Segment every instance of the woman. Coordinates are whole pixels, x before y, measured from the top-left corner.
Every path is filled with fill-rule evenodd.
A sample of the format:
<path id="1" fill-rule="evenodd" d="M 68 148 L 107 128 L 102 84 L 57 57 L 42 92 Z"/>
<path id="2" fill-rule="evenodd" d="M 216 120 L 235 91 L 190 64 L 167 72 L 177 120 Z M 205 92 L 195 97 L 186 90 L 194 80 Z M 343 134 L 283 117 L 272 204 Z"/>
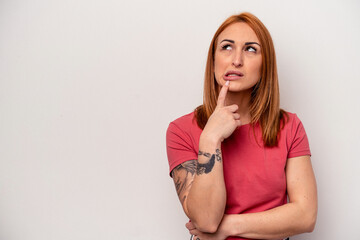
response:
<path id="1" fill-rule="evenodd" d="M 191 221 L 185 225 L 194 239 L 206 240 L 211 239 L 283 239 L 293 235 L 313 231 L 317 215 L 317 195 L 316 184 L 310 158 L 311 154 L 306 134 L 301 122 L 295 114 L 287 112 L 279 108 L 279 90 L 274 46 L 268 30 L 255 16 L 249 13 L 243 13 L 229 17 L 219 28 L 212 39 L 208 54 L 204 88 L 204 103 L 192 112 L 171 122 L 167 131 L 167 150 L 171 176 L 174 181 L 179 198 L 185 213 Z"/>

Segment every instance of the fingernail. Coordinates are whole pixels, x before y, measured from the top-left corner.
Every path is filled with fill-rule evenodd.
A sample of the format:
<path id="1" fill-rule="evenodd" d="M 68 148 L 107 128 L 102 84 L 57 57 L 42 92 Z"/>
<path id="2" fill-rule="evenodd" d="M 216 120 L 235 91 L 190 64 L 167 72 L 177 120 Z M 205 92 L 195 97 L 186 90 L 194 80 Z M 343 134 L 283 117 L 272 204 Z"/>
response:
<path id="1" fill-rule="evenodd" d="M 226 81 L 225 85 L 228 86 L 229 85 L 229 81 Z"/>

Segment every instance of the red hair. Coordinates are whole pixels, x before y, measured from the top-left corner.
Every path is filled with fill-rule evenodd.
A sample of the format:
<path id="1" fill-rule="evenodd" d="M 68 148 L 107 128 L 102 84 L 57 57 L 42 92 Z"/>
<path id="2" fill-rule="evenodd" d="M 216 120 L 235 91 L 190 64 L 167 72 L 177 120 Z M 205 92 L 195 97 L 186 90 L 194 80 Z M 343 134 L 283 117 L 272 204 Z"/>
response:
<path id="1" fill-rule="evenodd" d="M 252 28 L 259 40 L 262 47 L 262 68 L 261 77 L 259 81 L 253 88 L 251 96 L 250 107 L 251 123 L 254 128 L 255 123 L 260 123 L 262 132 L 262 136 L 265 146 L 271 147 L 277 145 L 280 128 L 280 124 L 286 112 L 279 107 L 280 102 L 278 80 L 276 61 L 275 51 L 272 39 L 267 29 L 259 19 L 253 15 L 247 12 L 231 16 L 223 22 L 214 35 L 209 48 L 205 73 L 203 105 L 198 106 L 195 110 L 195 115 L 197 123 L 202 130 L 204 128 L 209 118 L 217 106 L 217 98 L 219 93 L 220 87 L 216 81 L 214 74 L 214 58 L 218 37 L 223 30 L 233 23 L 242 22 L 246 23 Z"/>

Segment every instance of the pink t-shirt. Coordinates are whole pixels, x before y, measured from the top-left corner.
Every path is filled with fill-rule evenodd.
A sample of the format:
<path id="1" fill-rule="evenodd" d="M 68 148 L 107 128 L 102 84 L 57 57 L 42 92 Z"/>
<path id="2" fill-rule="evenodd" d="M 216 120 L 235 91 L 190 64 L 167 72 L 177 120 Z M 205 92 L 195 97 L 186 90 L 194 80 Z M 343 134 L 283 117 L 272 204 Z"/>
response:
<path id="1" fill-rule="evenodd" d="M 287 159 L 305 155 L 311 155 L 308 140 L 303 126 L 296 114 L 288 113 L 289 119 L 281 131 L 278 146 L 270 148 L 263 145 L 261 130 L 258 123 L 255 127 L 255 134 L 250 124 L 243 125 L 237 128 L 230 137 L 224 140 L 221 145 L 223 160 L 223 167 L 227 196 L 227 200 L 225 214 L 235 214 L 259 212 L 274 208 L 287 203 L 285 167 Z M 170 173 L 177 165 L 189 160 L 193 160 L 198 158 L 199 145 L 199 140 L 202 129 L 199 128 L 194 117 L 194 111 L 177 119 L 170 123 L 166 135 L 167 152 L 170 169 Z M 229 239 L 242 239 L 244 238 L 230 237 Z"/>

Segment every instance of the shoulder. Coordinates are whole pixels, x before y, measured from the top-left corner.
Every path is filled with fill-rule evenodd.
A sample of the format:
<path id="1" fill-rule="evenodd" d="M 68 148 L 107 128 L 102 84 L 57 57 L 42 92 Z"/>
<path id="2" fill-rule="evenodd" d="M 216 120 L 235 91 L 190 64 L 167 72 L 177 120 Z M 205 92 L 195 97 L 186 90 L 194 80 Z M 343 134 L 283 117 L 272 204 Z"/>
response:
<path id="1" fill-rule="evenodd" d="M 288 158 L 306 155 L 311 155 L 309 144 L 306 132 L 304 127 L 301 121 L 298 116 L 294 113 L 286 112 L 285 121 L 286 122 L 282 130 L 281 129 L 281 134 L 284 138 L 283 139 L 286 143 L 286 145 L 288 149 Z"/>
<path id="2" fill-rule="evenodd" d="M 195 112 L 193 111 L 178 118 L 170 122 L 169 126 L 168 127 L 168 131 L 171 130 L 175 130 L 173 131 L 179 130 L 185 132 L 191 132 L 193 128 L 198 128 L 195 117 Z"/>
<path id="3" fill-rule="evenodd" d="M 306 134 L 305 129 L 300 119 L 297 115 L 296 113 L 286 112 L 283 114 L 285 115 L 283 119 L 283 124 L 280 131 L 282 135 L 284 133 L 288 141 L 293 141 L 299 137 L 306 137 Z"/>
<path id="4" fill-rule="evenodd" d="M 296 113 L 288 112 L 289 111 L 284 111 L 284 117 L 283 115 L 284 124 L 284 128 L 291 129 L 292 129 L 297 126 L 301 124 L 302 124 L 300 119 L 299 118 Z"/>
<path id="5" fill-rule="evenodd" d="M 197 125 L 196 119 L 194 119 L 194 112 L 182 116 L 170 122 L 166 134 L 166 140 L 167 152 L 170 170 L 170 172 L 177 166 L 182 163 L 190 160 L 197 159 L 198 149 L 198 144 L 201 132 L 201 129 Z"/>

